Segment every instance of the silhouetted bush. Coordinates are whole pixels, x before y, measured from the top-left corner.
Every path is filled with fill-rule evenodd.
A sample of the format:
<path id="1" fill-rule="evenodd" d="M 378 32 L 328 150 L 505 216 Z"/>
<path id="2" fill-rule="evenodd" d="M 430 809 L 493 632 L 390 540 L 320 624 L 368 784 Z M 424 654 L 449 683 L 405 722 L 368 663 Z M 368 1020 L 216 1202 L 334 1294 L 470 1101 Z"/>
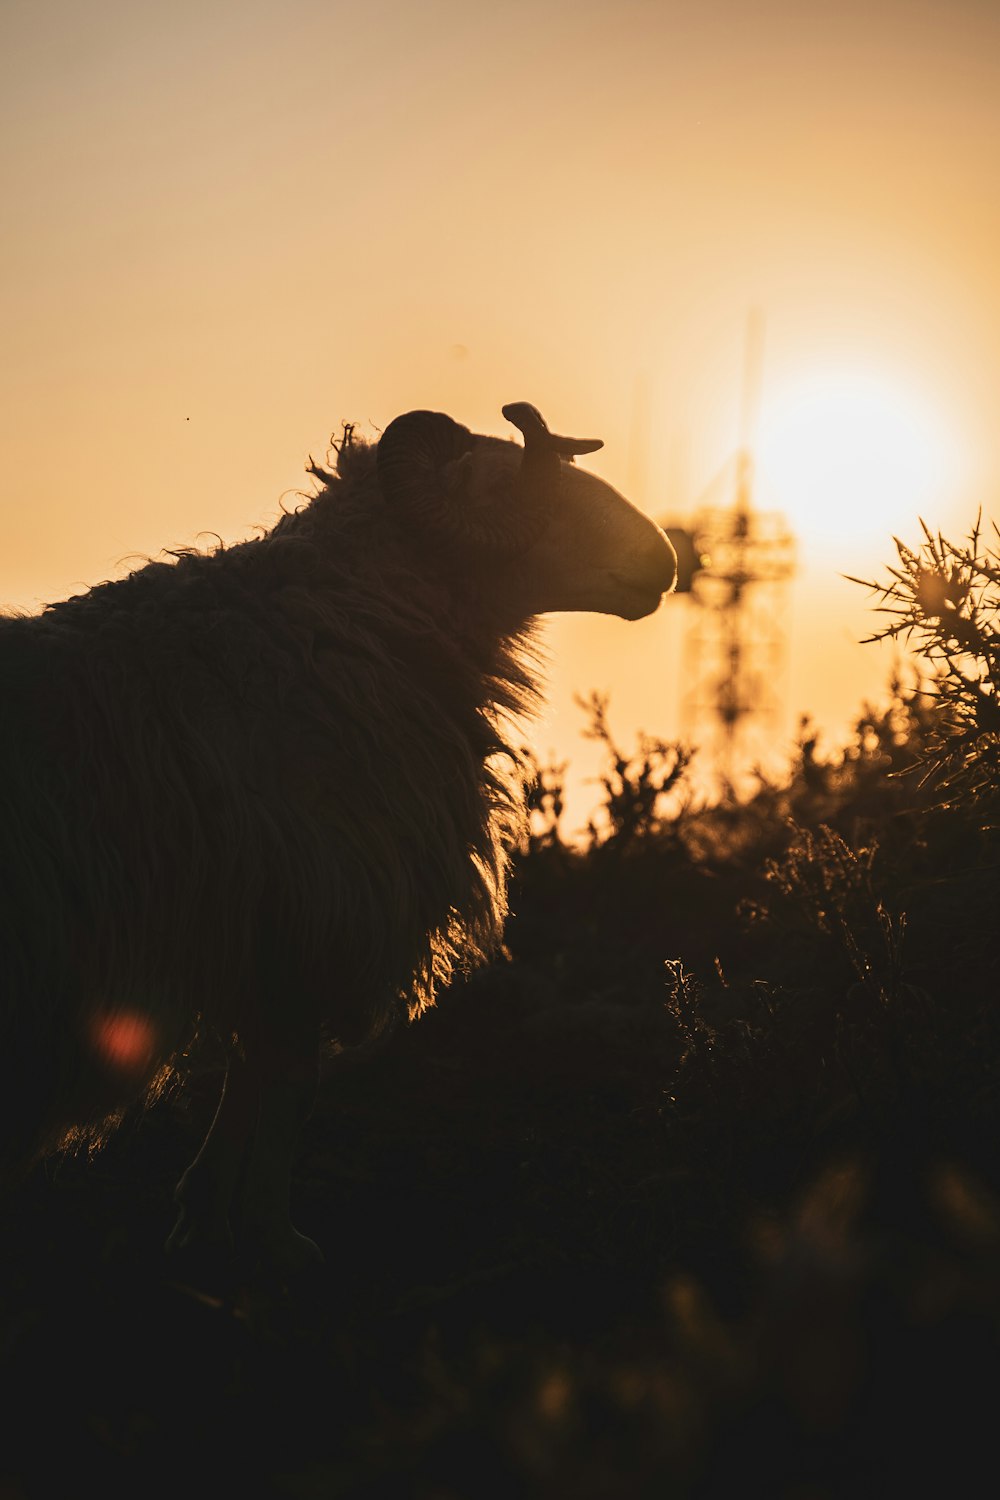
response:
<path id="1" fill-rule="evenodd" d="M 328 1279 L 291 1297 L 238 1279 L 218 1295 L 163 1284 L 157 1256 L 175 1168 L 201 1134 L 212 1091 L 169 1100 L 117 1137 L 94 1168 L 68 1161 L 53 1182 L 33 1178 L 3 1228 L 11 1399 L 5 1463 L 25 1494 L 61 1493 L 43 1417 L 58 1398 L 63 1448 L 116 1491 L 151 1493 L 205 1467 L 197 1447 L 215 1432 L 232 1482 L 263 1494 L 433 1497 L 836 1496 L 918 1492 L 966 1493 L 993 1441 L 992 1374 L 1000 1357 L 1000 999 L 994 974 L 1000 863 L 997 856 L 996 563 L 973 532 L 969 548 L 932 538 L 902 558 L 883 594 L 893 634 L 910 634 L 923 663 L 893 680 L 883 705 L 865 705 L 843 747 L 827 752 L 806 720 L 787 776 L 706 807 L 688 789 L 688 750 L 644 736 L 630 754 L 612 734 L 607 698 L 589 700 L 587 732 L 605 747 L 601 801 L 580 844 L 562 833 L 563 766 L 536 767 L 529 838 L 517 859 L 505 959 L 445 993 L 436 1009 L 365 1060 L 334 1063 L 296 1178 L 303 1226 L 337 1251 Z M 59 1388 L 66 1348 L 89 1350 L 90 1380 Z M 139 1347 L 156 1376 L 136 1387 Z"/>

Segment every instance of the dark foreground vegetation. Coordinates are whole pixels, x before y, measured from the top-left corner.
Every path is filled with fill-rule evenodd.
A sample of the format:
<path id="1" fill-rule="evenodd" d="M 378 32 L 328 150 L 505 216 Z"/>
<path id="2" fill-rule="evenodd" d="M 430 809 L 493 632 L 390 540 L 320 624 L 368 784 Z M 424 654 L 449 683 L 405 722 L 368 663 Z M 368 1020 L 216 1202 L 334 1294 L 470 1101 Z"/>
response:
<path id="1" fill-rule="evenodd" d="M 219 1086 L 213 1070 L 124 1127 L 92 1162 L 72 1157 L 40 1167 L 4 1210 L 0 1495 L 208 1495 L 485 1500 L 502 1497 L 730 1496 L 818 1497 L 972 1492 L 977 1458 L 993 1468 L 1000 1344 L 1000 1016 L 996 965 L 1000 818 L 1000 562 L 975 533 L 964 548 L 934 538 L 901 557 L 882 594 L 886 633 L 909 633 L 926 669 L 921 685 L 895 684 L 884 707 L 864 711 L 848 746 L 826 754 L 807 725 L 787 783 L 705 809 L 686 802 L 684 753 L 650 740 L 633 757 L 616 749 L 598 700 L 590 724 L 609 752 L 603 806 L 584 848 L 561 837 L 558 771 L 542 772 L 533 791 L 533 836 L 518 865 L 506 959 L 443 996 L 436 1011 L 367 1059 L 335 1058 L 305 1140 L 296 1183 L 298 1224 L 327 1249 L 328 1267 L 309 1284 L 280 1289 L 246 1266 L 225 1284 L 179 1285 L 160 1255 L 172 1219 L 171 1186 L 199 1144 Z"/>

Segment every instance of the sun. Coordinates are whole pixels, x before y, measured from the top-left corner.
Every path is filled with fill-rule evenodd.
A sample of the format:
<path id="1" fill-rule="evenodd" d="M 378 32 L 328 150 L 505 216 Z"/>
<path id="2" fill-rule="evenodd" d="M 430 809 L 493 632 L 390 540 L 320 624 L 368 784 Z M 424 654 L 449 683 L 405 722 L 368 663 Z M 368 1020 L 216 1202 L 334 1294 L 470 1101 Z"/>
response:
<path id="1" fill-rule="evenodd" d="M 762 412 L 756 448 L 756 493 L 760 506 L 782 510 L 807 547 L 837 552 L 912 531 L 920 515 L 932 521 L 938 504 L 953 495 L 959 472 L 946 418 L 930 401 L 901 378 L 860 370 L 841 369 L 809 374 L 778 391 Z"/>

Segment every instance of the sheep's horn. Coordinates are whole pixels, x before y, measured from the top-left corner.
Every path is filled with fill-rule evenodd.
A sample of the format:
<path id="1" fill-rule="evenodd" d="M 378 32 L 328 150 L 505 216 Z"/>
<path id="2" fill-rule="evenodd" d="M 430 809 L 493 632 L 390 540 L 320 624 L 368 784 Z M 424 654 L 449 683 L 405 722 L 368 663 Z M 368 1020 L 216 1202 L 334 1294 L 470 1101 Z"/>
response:
<path id="1" fill-rule="evenodd" d="M 377 474 L 383 497 L 406 522 L 442 541 L 454 543 L 474 553 L 489 553 L 499 558 L 523 549 L 538 525 L 534 515 L 518 516 L 517 511 L 494 504 L 477 504 L 468 491 L 471 471 L 459 462 L 472 452 L 476 439 L 468 429 L 441 412 L 413 411 L 395 418 L 382 433 L 377 450 Z"/>
<path id="2" fill-rule="evenodd" d="M 502 413 L 523 435 L 526 456 L 545 453 L 568 459 L 575 456 L 596 451 L 603 446 L 603 440 L 570 438 L 551 433 L 537 408 L 527 402 L 516 402 L 503 405 Z"/>
<path id="3" fill-rule="evenodd" d="M 386 500 L 413 521 L 428 528 L 440 530 L 448 525 L 450 508 L 441 481 L 441 472 L 447 464 L 464 456 L 474 446 L 471 431 L 443 413 L 419 410 L 406 413 L 391 421 L 380 437 L 377 452 L 377 469 L 380 487 Z"/>

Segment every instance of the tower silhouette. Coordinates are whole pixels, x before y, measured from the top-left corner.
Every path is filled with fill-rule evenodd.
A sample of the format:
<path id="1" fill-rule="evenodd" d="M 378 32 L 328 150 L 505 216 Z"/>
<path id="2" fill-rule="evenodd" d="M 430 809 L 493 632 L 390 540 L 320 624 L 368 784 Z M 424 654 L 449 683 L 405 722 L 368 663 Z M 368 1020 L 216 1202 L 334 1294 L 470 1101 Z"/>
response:
<path id="1" fill-rule="evenodd" d="M 761 386 L 763 319 L 757 310 L 749 315 L 746 333 L 739 446 L 702 493 L 689 526 L 664 525 L 679 552 L 679 589 L 690 594 L 690 618 L 684 640 L 681 725 L 684 736 L 700 749 L 722 787 L 737 789 L 753 770 L 776 760 L 775 733 L 783 705 L 787 652 L 787 586 L 795 567 L 795 540 L 780 512 L 758 510 L 754 503 L 754 442 Z M 715 499 L 728 492 L 728 505 Z"/>

